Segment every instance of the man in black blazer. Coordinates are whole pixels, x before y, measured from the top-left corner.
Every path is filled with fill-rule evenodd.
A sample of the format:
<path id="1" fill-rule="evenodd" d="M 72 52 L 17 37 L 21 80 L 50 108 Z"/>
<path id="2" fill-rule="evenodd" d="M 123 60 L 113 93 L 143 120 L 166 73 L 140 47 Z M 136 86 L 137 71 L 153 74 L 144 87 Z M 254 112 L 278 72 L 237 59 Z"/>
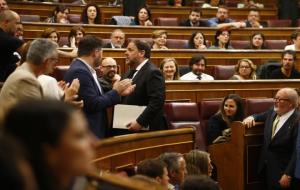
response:
<path id="1" fill-rule="evenodd" d="M 79 42 L 78 51 L 78 58 L 73 61 L 71 65 L 64 78 L 66 82 L 70 82 L 75 79 L 78 78 L 80 82 L 80 86 L 78 94 L 78 98 L 84 102 L 83 111 L 85 114 L 89 123 L 90 130 L 99 138 L 107 137 L 109 132 L 106 109 L 107 108 L 121 102 L 121 96 L 124 96 L 130 94 L 134 88 L 134 85 L 131 85 L 131 80 L 125 80 L 119 81 L 114 83 L 113 89 L 105 93 L 98 81 L 96 73 L 95 68 L 99 66 L 102 55 L 102 49 L 101 51 L 102 41 L 94 36 L 87 35 Z"/>
<path id="2" fill-rule="evenodd" d="M 111 42 L 106 44 L 104 47 L 105 48 L 126 48 L 124 47 L 125 43 L 125 34 L 122 30 L 118 29 L 117 29 L 113 31 L 111 35 Z"/>
<path id="3" fill-rule="evenodd" d="M 163 113 L 163 109 L 165 98 L 165 82 L 161 72 L 158 68 L 149 61 L 151 49 L 148 43 L 139 40 L 135 40 L 130 42 L 125 53 L 126 62 L 130 67 L 130 71 L 125 74 L 125 78 L 132 78 L 132 82 L 136 85 L 135 91 L 127 97 L 123 97 L 122 102 L 124 104 L 132 105 L 147 106 L 145 110 L 140 114 L 136 120 L 131 122 L 127 126 L 130 132 L 136 132 L 141 131 L 142 127 L 147 128 L 152 131 L 155 130 L 162 130 L 167 128 L 165 120 Z M 123 130 L 123 134 L 129 132 Z"/>
<path id="4" fill-rule="evenodd" d="M 189 15 L 189 19 L 188 19 L 184 21 L 179 24 L 180 26 L 197 27 L 207 27 L 208 25 L 209 24 L 205 21 L 201 20 L 202 13 L 200 9 L 198 8 L 192 8 Z"/>
<path id="5" fill-rule="evenodd" d="M 259 164 L 259 173 L 264 174 L 266 184 L 268 190 L 287 189 L 295 189 L 294 184 L 294 175 L 296 154 L 295 151 L 296 141 L 298 129 L 298 123 L 300 115 L 299 111 L 297 110 L 298 102 L 298 94 L 294 89 L 288 88 L 283 88 L 278 91 L 274 99 L 274 108 L 266 112 L 249 116 L 243 121 L 248 127 L 252 127 L 257 122 L 264 121 L 264 142 L 261 153 Z"/>

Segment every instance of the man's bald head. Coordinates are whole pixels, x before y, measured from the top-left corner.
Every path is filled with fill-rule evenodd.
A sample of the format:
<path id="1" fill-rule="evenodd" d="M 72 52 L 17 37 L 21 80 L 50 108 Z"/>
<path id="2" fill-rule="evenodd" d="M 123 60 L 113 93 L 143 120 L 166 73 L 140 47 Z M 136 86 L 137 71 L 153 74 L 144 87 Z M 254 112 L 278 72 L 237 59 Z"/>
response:
<path id="1" fill-rule="evenodd" d="M 0 29 L 1 27 L 4 31 L 5 32 L 10 34 L 13 35 L 15 34 L 17 28 L 17 24 L 20 23 L 20 19 L 19 15 L 15 12 L 10 10 L 5 10 L 0 12 Z"/>
<path id="2" fill-rule="evenodd" d="M 116 59 L 110 58 L 112 57 L 108 57 L 104 59 L 103 58 L 101 65 L 101 71 L 103 76 L 110 79 L 113 79 L 115 75 L 117 72 L 117 64 L 115 60 Z"/>

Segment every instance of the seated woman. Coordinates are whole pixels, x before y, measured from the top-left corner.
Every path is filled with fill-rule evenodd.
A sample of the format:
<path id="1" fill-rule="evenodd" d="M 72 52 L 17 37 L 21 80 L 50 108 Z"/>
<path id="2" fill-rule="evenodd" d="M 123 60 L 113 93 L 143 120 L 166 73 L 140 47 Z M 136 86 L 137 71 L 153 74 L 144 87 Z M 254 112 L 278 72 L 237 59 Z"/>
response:
<path id="1" fill-rule="evenodd" d="M 52 16 L 46 19 L 45 22 L 50 23 L 61 23 L 66 24 L 71 22 L 68 19 L 68 14 L 70 13 L 70 9 L 64 5 L 57 5 L 52 14 Z"/>
<path id="2" fill-rule="evenodd" d="M 165 80 L 179 80 L 178 64 L 177 63 L 175 59 L 173 58 L 164 58 L 160 64 L 160 69 L 162 72 L 164 76 Z"/>
<path id="3" fill-rule="evenodd" d="M 58 47 L 59 45 L 59 43 L 60 35 L 55 28 L 46 28 L 43 32 L 41 36 L 42 38 L 46 38 L 53 41 L 53 42 L 57 43 Z M 73 58 L 77 57 L 77 48 L 74 48 L 73 51 L 69 52 L 64 51 L 60 50 L 58 50 L 59 55 L 63 57 L 68 57 Z"/>
<path id="4" fill-rule="evenodd" d="M 213 166 L 212 166 L 210 157 L 209 153 L 203 151 L 197 150 L 192 150 L 188 153 L 184 154 L 184 158 L 186 162 L 187 175 L 204 175 L 211 176 L 212 174 Z"/>
<path id="5" fill-rule="evenodd" d="M 256 80 L 256 65 L 254 65 L 252 61 L 248 59 L 240 59 L 237 65 L 235 65 L 235 74 L 229 79 L 232 80 Z"/>
<path id="6" fill-rule="evenodd" d="M 217 137 L 222 136 L 223 129 L 224 130 L 230 128 L 231 123 L 234 121 L 242 121 L 244 118 L 244 108 L 241 97 L 239 95 L 235 94 L 230 94 L 224 98 L 220 107 L 219 111 L 209 119 L 208 126 L 208 142 L 211 144 Z"/>
<path id="7" fill-rule="evenodd" d="M 152 49 L 169 49 L 166 47 L 167 37 L 167 32 L 164 30 L 155 30 L 154 32 L 153 30 L 152 36 L 153 42 Z"/>
<path id="8" fill-rule="evenodd" d="M 4 121 L 4 129 L 6 134 L 12 136 L 18 140 L 24 147 L 29 156 L 28 160 L 33 170 L 38 185 L 38 189 L 49 190 L 71 189 L 71 186 L 77 176 L 81 176 L 94 171 L 94 168 L 91 162 L 94 157 L 94 140 L 88 128 L 88 124 L 82 112 L 69 105 L 59 101 L 41 100 L 32 100 L 30 101 L 25 101 L 17 105 L 9 111 Z"/>
<path id="9" fill-rule="evenodd" d="M 202 8 L 217 8 L 221 5 L 224 5 L 225 4 L 224 0 L 206 0 L 204 4 L 202 4 Z"/>
<path id="10" fill-rule="evenodd" d="M 77 48 L 79 43 L 79 42 L 85 35 L 85 31 L 83 27 L 79 26 L 73 26 L 70 31 L 68 37 L 68 46 L 66 47 Z"/>
<path id="11" fill-rule="evenodd" d="M 139 8 L 135 16 L 133 21 L 129 24 L 132 25 L 147 26 L 151 26 L 153 25 L 151 21 L 151 13 L 149 8 L 145 6 L 142 6 L 144 7 Z"/>
<path id="12" fill-rule="evenodd" d="M 48 39 L 56 43 L 57 44 L 58 44 L 60 39 L 60 35 L 58 31 L 54 28 L 47 28 L 42 32 L 41 37 L 44 38 Z"/>
<path id="13" fill-rule="evenodd" d="M 267 49 L 264 44 L 265 40 L 265 37 L 263 33 L 254 33 L 254 34 L 250 36 L 250 46 L 249 46 L 244 49 L 257 49 L 255 50 L 262 49 Z"/>
<path id="14" fill-rule="evenodd" d="M 204 34 L 201 32 L 194 32 L 191 36 L 188 43 L 189 47 L 187 48 L 192 49 L 207 49 L 206 40 Z"/>
<path id="15" fill-rule="evenodd" d="M 100 24 L 101 22 L 100 16 L 101 16 L 100 10 L 96 3 L 90 3 L 86 5 L 82 12 L 81 17 L 81 23 L 86 24 Z"/>
<path id="16" fill-rule="evenodd" d="M 231 34 L 230 30 L 222 29 L 220 29 L 216 31 L 214 38 L 215 42 L 214 40 L 214 45 L 208 48 L 211 49 L 224 49 L 222 50 L 229 49 L 233 49 L 230 45 L 230 34 Z"/>
<path id="17" fill-rule="evenodd" d="M 185 0 L 168 0 L 168 5 L 178 7 L 185 6 L 186 2 Z"/>

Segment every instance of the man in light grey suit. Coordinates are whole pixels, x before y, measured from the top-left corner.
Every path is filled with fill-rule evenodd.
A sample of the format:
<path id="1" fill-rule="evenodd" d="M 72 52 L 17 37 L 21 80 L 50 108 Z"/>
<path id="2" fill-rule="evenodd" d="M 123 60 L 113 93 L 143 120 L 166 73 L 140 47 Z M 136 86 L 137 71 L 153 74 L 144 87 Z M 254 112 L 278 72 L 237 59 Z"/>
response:
<path id="1" fill-rule="evenodd" d="M 57 45 L 51 41 L 46 39 L 37 39 L 32 42 L 27 54 L 26 61 L 19 67 L 8 77 L 3 86 L 0 93 L 0 121 L 9 108 L 20 101 L 28 99 L 43 99 L 43 94 L 42 88 L 37 78 L 40 74 L 47 74 L 52 72 L 55 65 L 58 61 Z M 69 93 L 65 94 L 69 99 Z M 79 81 L 77 85 L 79 89 Z M 73 89 L 74 84 L 71 84 Z M 76 89 L 74 92 L 76 93 Z"/>

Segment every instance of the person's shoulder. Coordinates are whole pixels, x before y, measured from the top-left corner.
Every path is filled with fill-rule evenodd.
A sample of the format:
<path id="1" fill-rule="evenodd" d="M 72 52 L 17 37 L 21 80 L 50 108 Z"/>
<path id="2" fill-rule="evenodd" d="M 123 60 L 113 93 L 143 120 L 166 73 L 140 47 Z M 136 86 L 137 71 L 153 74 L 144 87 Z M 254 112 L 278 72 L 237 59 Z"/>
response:
<path id="1" fill-rule="evenodd" d="M 214 77 L 205 73 L 202 73 L 201 78 L 202 76 L 202 80 L 214 80 Z"/>
<path id="2" fill-rule="evenodd" d="M 189 72 L 180 77 L 180 80 L 193 80 L 191 78 L 193 74 L 192 72 Z"/>
<path id="3" fill-rule="evenodd" d="M 188 20 L 184 20 L 178 24 L 180 25 L 178 26 L 191 26 L 190 23 L 191 22 L 187 19 Z"/>
<path id="4" fill-rule="evenodd" d="M 285 48 L 283 49 L 288 50 L 295 50 L 295 46 L 296 45 L 293 44 L 285 46 Z"/>

